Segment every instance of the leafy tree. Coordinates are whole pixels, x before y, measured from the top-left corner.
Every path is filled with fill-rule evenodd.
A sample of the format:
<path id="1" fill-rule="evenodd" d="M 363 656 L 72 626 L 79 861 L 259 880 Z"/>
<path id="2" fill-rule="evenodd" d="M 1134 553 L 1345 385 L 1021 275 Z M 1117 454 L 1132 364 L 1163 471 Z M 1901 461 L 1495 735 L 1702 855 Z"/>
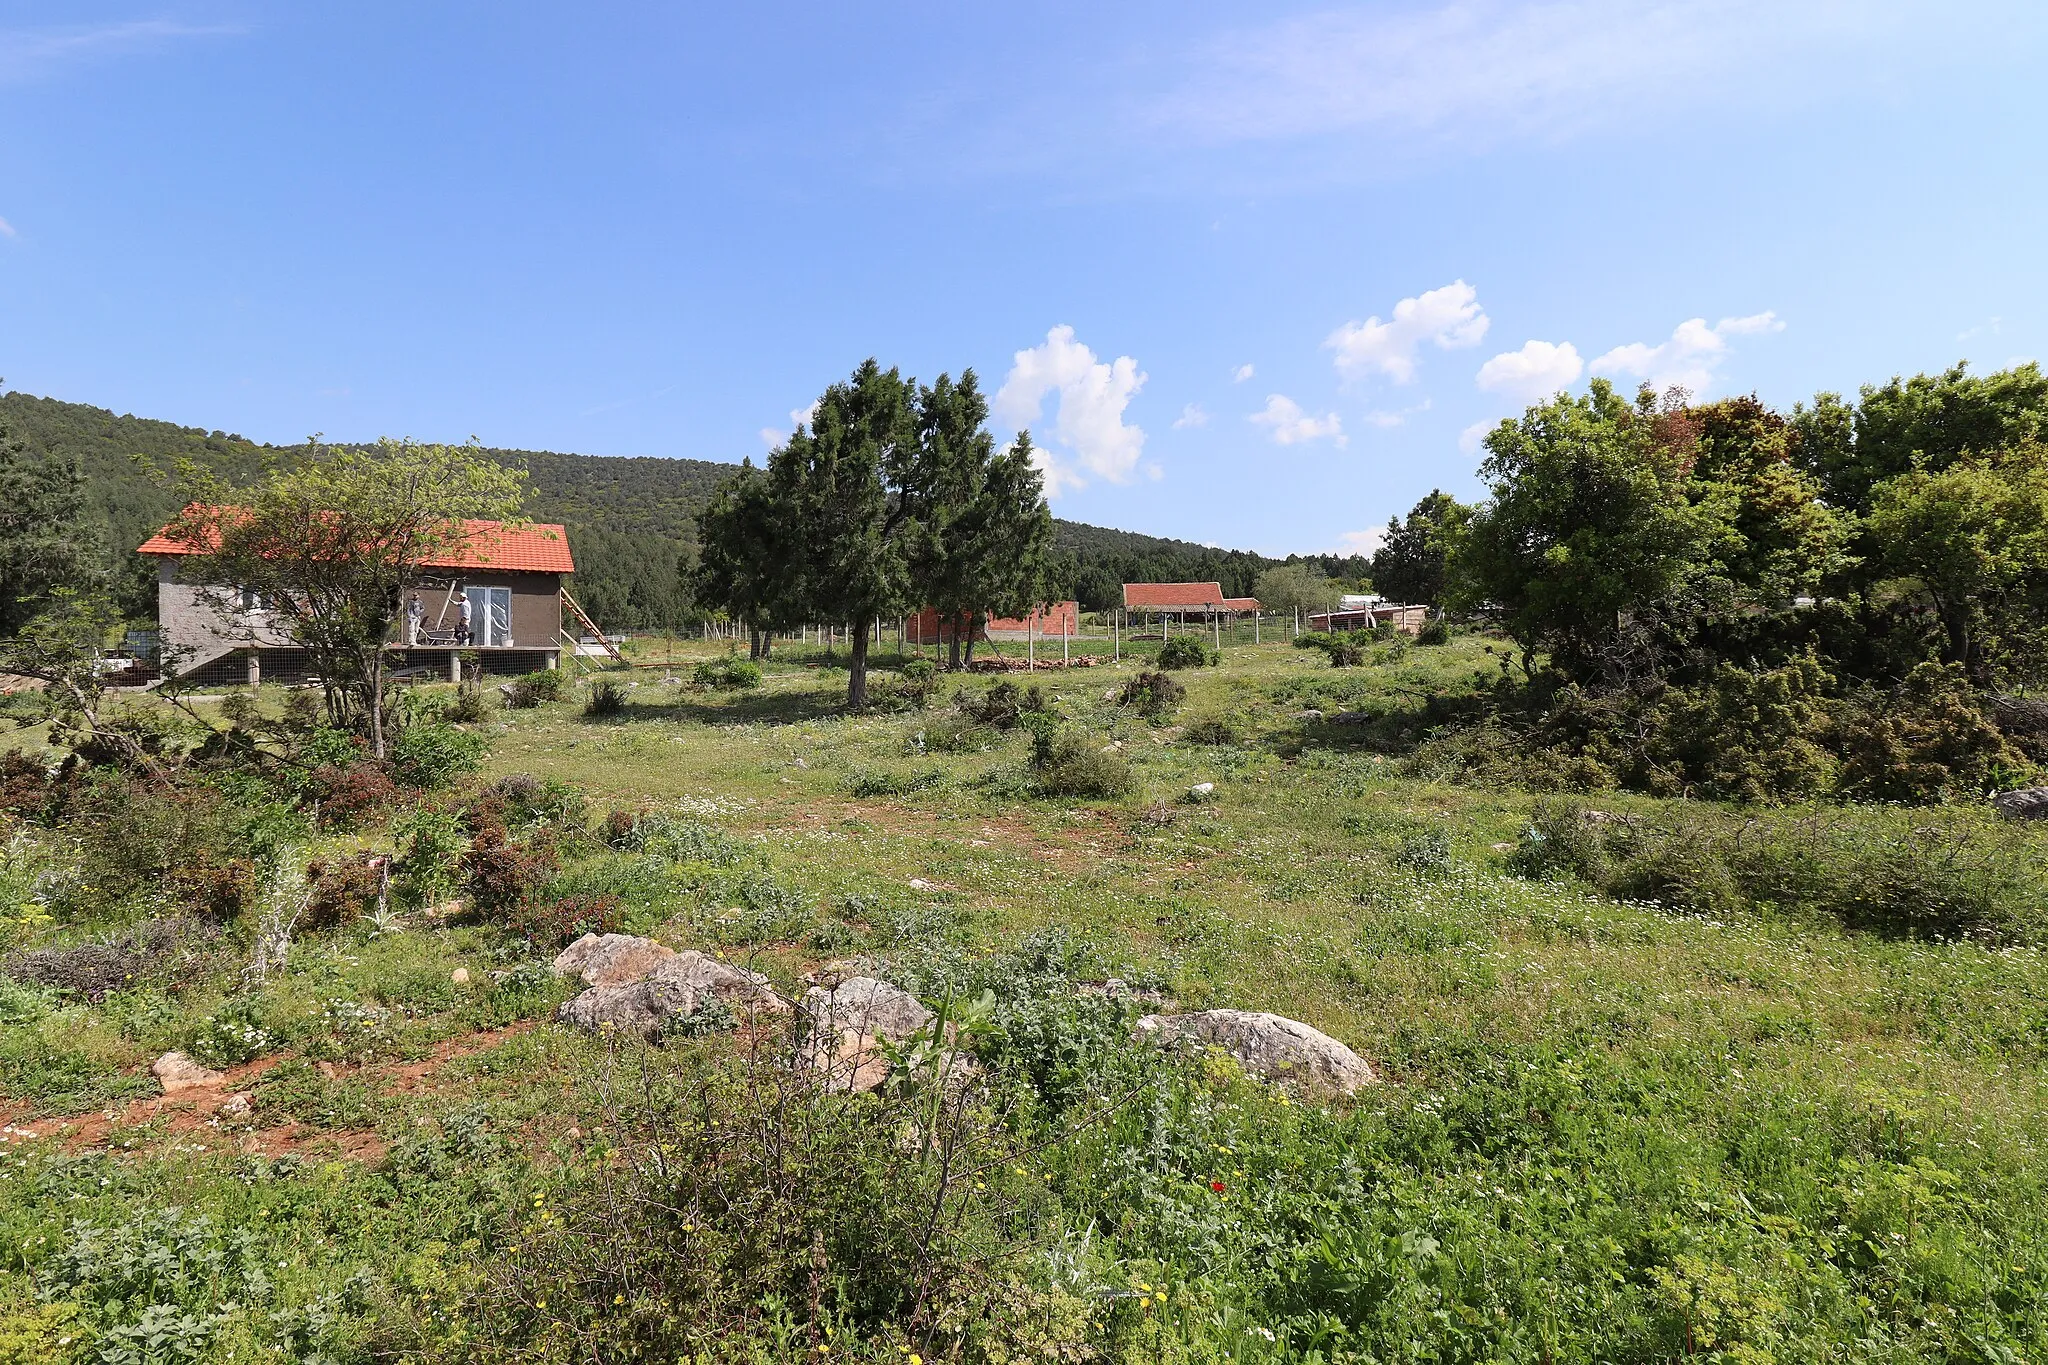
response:
<path id="1" fill-rule="evenodd" d="M 1940 470 L 1914 469 L 1878 485 L 1864 526 L 1873 570 L 1893 579 L 1892 588 L 1921 596 L 1940 618 L 1946 638 L 1943 662 L 1962 666 L 1979 685 L 2001 678 L 2025 684 L 2043 681 L 2048 647 L 2048 445 L 2035 442 L 2012 451 L 1958 461 Z"/>
<path id="2" fill-rule="evenodd" d="M 1485 439 L 1489 453 L 1481 471 L 1492 487 L 1492 500 L 1476 512 L 1454 563 L 1454 602 L 1493 615 L 1521 646 L 1525 672 L 1540 651 L 1571 678 L 1617 686 L 1655 667 L 1656 637 L 1670 618 L 1695 615 L 1711 543 L 1721 532 L 1713 514 L 1686 497 L 1686 466 L 1643 405 L 1633 407 L 1597 378 L 1584 398 L 1561 394 L 1515 421 L 1504 421 Z"/>
<path id="3" fill-rule="evenodd" d="M 53 737 L 67 737 L 76 749 L 94 745 L 112 757 L 151 772 L 159 771 L 150 728 L 121 723 L 121 717 L 109 715 L 106 707 L 107 687 L 100 667 L 109 639 L 124 619 L 116 602 L 98 587 L 84 590 L 69 585 L 52 588 L 42 611 L 24 622 L 12 637 L 0 643 L 0 673 L 43 681 L 50 703 Z"/>
<path id="4" fill-rule="evenodd" d="M 1473 510 L 1440 490 L 1434 490 L 1412 508 L 1405 518 L 1390 518 L 1384 540 L 1372 558 L 1371 575 L 1375 590 L 1393 602 L 1443 605 L 1448 591 L 1447 567 L 1452 544 L 1470 522 Z"/>
<path id="5" fill-rule="evenodd" d="M 963 624 L 953 635 L 950 665 L 960 667 L 963 635 L 970 654 L 976 613 L 1022 614 L 1045 600 L 1046 561 L 1054 530 L 1027 431 L 1001 451 L 985 427 L 988 409 L 971 368 L 956 383 L 944 374 L 917 397 L 917 455 L 909 491 L 917 516 L 911 573 L 926 605 Z"/>
<path id="6" fill-rule="evenodd" d="M 768 458 L 769 499 L 782 543 L 799 569 L 805 603 L 822 619 L 849 623 L 851 642 L 847 706 L 857 712 L 865 708 L 869 633 L 875 621 L 902 614 L 912 601 L 911 554 L 917 534 L 914 499 L 908 492 L 919 455 L 914 387 L 894 369 L 884 371 L 871 357 L 846 381 L 827 388 L 808 427 L 802 426 Z"/>
<path id="7" fill-rule="evenodd" d="M 278 467 L 243 501 L 201 471 L 187 471 L 192 500 L 167 532 L 195 551 L 186 571 L 198 582 L 218 586 L 201 594 L 209 606 L 253 635 L 260 626 L 307 650 L 324 683 L 329 719 L 336 725 L 367 731 L 376 757 L 385 756 L 385 644 L 404 593 L 427 577 L 426 565 L 462 545 L 487 560 L 490 547 L 468 537 L 465 519 L 510 520 L 519 512 L 525 475 L 489 459 L 477 446 L 451 447 L 385 439 L 371 448 L 325 450 L 312 459 Z"/>
<path id="8" fill-rule="evenodd" d="M 1254 581 L 1252 594 L 1264 609 L 1283 613 L 1325 611 L 1337 605 L 1342 592 L 1340 585 L 1309 563 L 1298 562 L 1280 565 L 1262 572 Z"/>
<path id="9" fill-rule="evenodd" d="M 1825 576 L 1843 566 L 1849 522 L 1821 500 L 1819 483 L 1796 463 L 1797 427 L 1750 395 L 1664 413 L 1665 438 L 1690 465 L 1686 496 L 1696 504 L 1711 505 L 1727 522 L 1729 533 L 1717 539 L 1713 573 L 1729 584 L 1740 607 L 1774 610 L 1789 606 L 1801 595 L 1816 592 Z"/>
<path id="10" fill-rule="evenodd" d="M 12 635 L 48 603 L 55 589 L 87 587 L 99 577 L 87 519 L 83 480 L 74 461 L 32 451 L 0 420 L 0 637 Z"/>
<path id="11" fill-rule="evenodd" d="M 1937 473 L 1970 454 L 1983 455 L 2048 435 L 2048 378 L 2033 361 L 1983 377 L 1971 376 L 1962 362 L 1939 375 L 1919 375 L 1863 388 L 1853 410 L 1832 393 L 1819 394 L 1812 408 L 1795 411 L 1801 464 L 1818 479 L 1831 505 L 1862 512 L 1874 504 L 1879 486 L 1916 468 Z"/>

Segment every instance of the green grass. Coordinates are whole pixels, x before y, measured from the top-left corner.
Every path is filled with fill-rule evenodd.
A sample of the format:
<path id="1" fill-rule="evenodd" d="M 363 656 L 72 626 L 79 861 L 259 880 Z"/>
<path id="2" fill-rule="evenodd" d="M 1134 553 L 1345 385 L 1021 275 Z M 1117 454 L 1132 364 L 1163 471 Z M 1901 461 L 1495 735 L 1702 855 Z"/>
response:
<path id="1" fill-rule="evenodd" d="M 1877 937 L 1789 907 L 1747 904 L 1711 914 L 1611 900 L 1583 882 L 1511 874 L 1537 797 L 1417 778 L 1372 729 L 1299 718 L 1303 710 L 1404 712 L 1498 672 L 1481 639 L 1436 649 L 1376 647 L 1367 666 L 1341 670 L 1284 643 L 1226 648 L 1222 666 L 1177 674 L 1191 693 L 1177 715 L 1152 724 L 1105 699 L 1137 665 L 1038 675 L 1063 722 L 1129 759 L 1138 790 L 1113 802 L 1032 797 L 1026 732 L 992 732 L 970 752 L 936 752 L 918 738 L 944 710 L 850 718 L 837 713 L 845 673 L 783 645 L 756 690 L 733 695 L 662 683 L 663 667 L 635 670 L 622 715 L 586 719 L 579 698 L 491 716 L 485 778 L 525 772 L 575 784 L 593 807 L 660 813 L 685 833 L 667 846 L 574 853 L 553 891 L 618 895 L 629 929 L 752 962 L 790 990 L 819 961 L 870 952 L 925 990 L 996 989 L 1014 1065 L 1039 1077 L 1139 1076 L 1151 1097 L 1044 1149 L 1029 1165 L 1046 1196 L 1014 1234 L 1035 1250 L 1011 1266 L 1037 1327 L 995 1313 L 965 1358 L 1024 1354 L 1039 1331 L 1103 1359 L 1670 1359 L 2027 1360 L 2047 1348 L 2048 965 L 2034 945 Z M 573 1139 L 607 1122 L 605 1045 L 543 1023 L 500 1034 L 478 1031 L 548 1016 L 563 988 L 536 981 L 526 950 L 489 927 L 436 927 L 417 915 L 401 931 L 307 938 L 252 1008 L 294 1057 L 255 1083 L 256 1156 L 227 1131 L 118 1119 L 72 1150 L 53 1137 L 9 1145 L 0 1173 L 0 1359 L 105 1359 L 150 1304 L 185 1319 L 199 1359 L 255 1359 L 287 1338 L 346 1360 L 377 1350 L 457 1359 L 553 1338 L 481 1308 L 534 1196 L 577 1169 Z M 1072 1014 L 1064 974 L 1157 983 L 1185 1007 L 1232 1006 L 1286 1013 L 1350 1042 L 1388 1079 L 1353 1106 L 1294 1105 L 1221 1069 L 1153 1070 L 1121 1043 L 1121 1023 Z M 0 1070 L 16 1118 L 96 1114 L 149 1087 L 143 1068 L 242 990 L 227 962 L 167 994 L 126 993 L 4 1026 Z M 78 1278 L 79 1251 L 148 1261 L 180 1246 L 212 1268 L 113 1300 Z M 901 1359 L 900 1333 L 849 1322 L 838 1356 Z M 233 1239 L 270 1270 L 260 1293 L 207 1257 Z M 1600 809 L 1653 820 L 1676 804 L 1603 793 Z M 1226 719 L 1238 743 L 1183 743 L 1180 723 Z M 677 676 L 723 647 L 679 646 Z M 2015 856 L 2048 859 L 2048 839 L 2030 833 Z M 152 1223 L 167 1206 L 205 1227 Z M 1136 1283 L 1169 1295 L 1140 1310 Z"/>

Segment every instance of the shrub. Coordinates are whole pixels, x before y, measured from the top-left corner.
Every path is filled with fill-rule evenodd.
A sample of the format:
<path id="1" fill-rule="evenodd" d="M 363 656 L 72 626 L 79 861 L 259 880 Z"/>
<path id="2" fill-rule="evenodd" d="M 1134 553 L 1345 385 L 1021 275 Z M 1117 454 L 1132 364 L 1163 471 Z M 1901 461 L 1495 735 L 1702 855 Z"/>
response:
<path id="1" fill-rule="evenodd" d="M 1024 714 L 1045 712 L 1048 708 L 1041 689 L 1035 685 L 1024 689 L 1008 679 L 993 684 L 984 694 L 976 696 L 963 690 L 957 697 L 958 710 L 978 724 L 1004 730 L 1015 728 Z"/>
<path id="2" fill-rule="evenodd" d="M 1119 705 L 1131 707 L 1149 719 L 1157 719 L 1171 713 L 1185 698 L 1185 687 L 1164 671 L 1143 671 L 1127 681 L 1118 697 Z"/>
<path id="3" fill-rule="evenodd" d="M 491 709 L 487 699 L 477 682 L 473 680 L 465 680 L 441 710 L 440 718 L 447 723 L 477 723 L 488 719 Z"/>
<path id="4" fill-rule="evenodd" d="M 1450 639 L 1450 632 L 1448 624 L 1442 617 L 1429 619 L 1422 627 L 1414 638 L 1414 643 L 1419 646 L 1440 646 L 1448 644 Z"/>
<path id="5" fill-rule="evenodd" d="M 608 679 L 601 679 L 592 684 L 585 701 L 584 714 L 590 717 L 601 718 L 617 716 L 625 710 L 627 699 L 626 689 L 619 683 Z"/>
<path id="6" fill-rule="evenodd" d="M 732 655 L 699 663 L 694 669 L 693 678 L 696 685 L 721 690 L 747 690 L 759 687 L 762 681 L 762 673 L 758 663 Z"/>
<path id="7" fill-rule="evenodd" d="M 467 843 L 464 827 L 458 815 L 449 810 L 420 807 L 409 812 L 394 823 L 393 836 L 399 850 L 394 870 L 408 902 L 420 906 L 433 905 L 448 895 L 457 886 L 459 862 Z"/>
<path id="8" fill-rule="evenodd" d="M 504 776 L 485 786 L 471 804 L 487 810 L 513 827 L 544 823 L 572 829 L 582 829 L 587 804 L 582 793 L 571 784 L 552 778 L 541 778 L 530 774 L 518 773 Z"/>
<path id="9" fill-rule="evenodd" d="M 1298 634 L 1291 643 L 1294 648 L 1308 650 L 1327 650 L 1336 638 L 1327 632 L 1310 630 Z"/>
<path id="10" fill-rule="evenodd" d="M 507 698 L 507 706 L 529 710 L 545 702 L 559 701 L 563 696 L 567 674 L 558 668 L 540 670 L 520 676 L 510 684 L 511 690 Z"/>
<path id="11" fill-rule="evenodd" d="M 1127 761 L 1116 750 L 1100 745 L 1094 737 L 1075 729 L 1053 735 L 1034 756 L 1037 788 L 1042 795 L 1109 798 L 1125 796 L 1135 788 L 1135 778 Z"/>
<path id="12" fill-rule="evenodd" d="M 67 993 L 86 1002 L 98 1003 L 111 993 L 150 981 L 170 981 L 187 974 L 220 933 L 218 928 L 209 922 L 187 917 L 142 921 L 118 936 L 100 942 L 19 952 L 0 962 L 0 970 L 14 980 Z"/>
<path id="13" fill-rule="evenodd" d="M 390 746 L 389 766 L 394 780 L 417 789 L 431 789 L 445 786 L 479 766 L 487 747 L 486 738 L 481 734 L 463 731 L 445 723 L 415 723 L 400 731 Z"/>
<path id="14" fill-rule="evenodd" d="M 308 900 L 299 927 L 312 931 L 333 928 L 366 916 L 377 906 L 387 887 L 388 865 L 380 855 L 361 853 L 349 858 L 315 860 L 307 866 Z"/>
<path id="15" fill-rule="evenodd" d="M 618 932 L 624 923 L 620 900 L 614 895 L 574 895 L 547 902 L 528 902 L 515 908 L 507 920 L 508 928 L 541 948 L 565 946 L 588 933 L 604 934 Z"/>
<path id="16" fill-rule="evenodd" d="M 1189 723 L 1183 731 L 1181 738 L 1187 743 L 1200 745 L 1223 746 L 1234 745 L 1240 742 L 1240 736 L 1234 725 L 1227 719 L 1213 716 L 1198 719 Z"/>
<path id="17" fill-rule="evenodd" d="M 398 797 L 398 788 L 383 767 L 364 758 L 344 766 L 322 765 L 308 775 L 301 789 L 301 800 L 309 805 L 321 827 L 342 830 L 356 829 L 369 822 Z"/>
<path id="18" fill-rule="evenodd" d="M 1450 871 L 1453 865 L 1452 850 L 1448 836 L 1442 830 L 1433 828 L 1406 836 L 1394 858 L 1396 865 L 1424 875 L 1437 875 Z"/>
<path id="19" fill-rule="evenodd" d="M 1646 715 L 1646 758 L 1703 795 L 1751 803 L 1796 800 L 1831 786 L 1837 765 L 1825 745 L 1832 727 L 1825 696 L 1833 681 L 1813 656 L 1806 654 L 1777 669 L 1747 669 L 1721 663 L 1707 687 L 1669 690 Z"/>
<path id="20" fill-rule="evenodd" d="M 488 823 L 477 831 L 459 863 L 461 882 L 478 914 L 496 917 L 518 908 L 531 901 L 559 870 L 559 860 L 545 842 L 515 845 L 502 825 Z"/>
<path id="21" fill-rule="evenodd" d="M 1184 634 L 1169 639 L 1162 646 L 1156 658 L 1157 666 L 1162 669 L 1176 669 L 1209 666 L 1220 662 L 1220 653 L 1212 649 L 1197 636 Z"/>
<path id="22" fill-rule="evenodd" d="M 1978 797 L 2002 785 L 2018 785 L 2013 776 L 2032 766 L 1980 709 L 1960 666 L 1922 663 L 1888 694 L 1871 691 L 1858 696 L 1844 709 L 1842 791 L 1862 799 L 1916 802 L 1936 801 L 1948 797 Z"/>
<path id="23" fill-rule="evenodd" d="M 990 739 L 989 729 L 968 715 L 954 713 L 939 715 L 926 723 L 911 740 L 910 749 L 919 752 L 926 751 L 952 753 L 974 752 L 987 747 Z"/>
<path id="24" fill-rule="evenodd" d="M 859 797 L 900 795 L 937 788 L 944 784 L 945 774 L 936 767 L 907 774 L 903 774 L 882 770 L 860 770 L 850 777 L 847 786 L 849 794 Z"/>

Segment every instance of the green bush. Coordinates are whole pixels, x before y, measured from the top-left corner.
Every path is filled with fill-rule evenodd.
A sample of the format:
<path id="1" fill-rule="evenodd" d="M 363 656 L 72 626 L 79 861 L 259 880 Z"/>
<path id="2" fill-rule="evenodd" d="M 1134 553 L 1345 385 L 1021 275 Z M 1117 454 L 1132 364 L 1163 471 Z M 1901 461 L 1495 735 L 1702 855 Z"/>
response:
<path id="1" fill-rule="evenodd" d="M 1979 798 L 1997 788 L 2021 785 L 2034 766 L 1984 713 L 1960 666 L 1922 663 L 1895 689 L 1862 691 L 1844 707 L 1842 791 L 1859 799 L 1912 802 Z"/>
<path id="2" fill-rule="evenodd" d="M 1011 729 L 1019 724 L 1020 717 L 1028 713 L 1041 713 L 1047 711 L 1047 704 L 1039 686 L 1021 688 L 1015 683 L 1006 679 L 996 683 L 978 696 L 963 689 L 956 697 L 956 704 L 961 713 L 977 724 L 998 729 Z"/>
<path id="3" fill-rule="evenodd" d="M 400 782 L 417 789 L 431 789 L 445 786 L 481 765 L 489 741 L 482 734 L 460 730 L 451 725 L 436 723 L 414 723 L 400 732 L 390 746 L 388 763 L 392 776 Z"/>
<path id="4" fill-rule="evenodd" d="M 693 682 L 698 686 L 721 690 L 747 690 L 758 688 L 762 681 L 762 673 L 758 663 L 732 655 L 698 663 L 693 672 Z"/>
<path id="5" fill-rule="evenodd" d="M 1135 778 L 1128 763 L 1120 753 L 1102 744 L 1098 738 L 1077 730 L 1066 730 L 1053 735 L 1034 756 L 1037 791 L 1048 796 L 1111 798 L 1125 796 L 1135 788 Z"/>
<path id="6" fill-rule="evenodd" d="M 1448 623 L 1441 617 L 1429 619 L 1422 627 L 1414 638 L 1414 643 L 1419 646 L 1441 646 L 1449 643 L 1450 633 Z"/>
<path id="7" fill-rule="evenodd" d="M 491 709 L 488 700 L 477 681 L 473 678 L 464 681 L 442 708 L 439 718 L 450 723 L 477 723 L 488 719 Z"/>
<path id="8" fill-rule="evenodd" d="M 1180 736 L 1185 743 L 1200 745 L 1226 746 L 1239 744 L 1241 737 L 1236 727 L 1226 718 L 1211 716 L 1197 719 L 1188 723 Z"/>
<path id="9" fill-rule="evenodd" d="M 592 684 L 587 695 L 583 712 L 588 717 L 601 718 L 614 717 L 624 712 L 627 702 L 627 693 L 623 685 L 611 679 L 600 679 Z"/>
<path id="10" fill-rule="evenodd" d="M 230 1000 L 196 1026 L 185 1049 L 193 1058 L 210 1067 L 219 1068 L 243 1064 L 273 1051 L 282 1044 L 282 1038 L 266 1026 L 257 1000 L 246 996 Z"/>
<path id="11" fill-rule="evenodd" d="M 1133 708 L 1148 719 L 1156 720 L 1171 714 L 1185 698 L 1185 687 L 1169 674 L 1161 671 L 1143 671 L 1127 681 L 1118 696 L 1118 704 Z"/>
<path id="12" fill-rule="evenodd" d="M 1209 666 L 1220 662 L 1222 656 L 1196 636 L 1184 634 L 1171 638 L 1163 644 L 1156 657 L 1156 663 L 1159 668 L 1168 670 Z"/>

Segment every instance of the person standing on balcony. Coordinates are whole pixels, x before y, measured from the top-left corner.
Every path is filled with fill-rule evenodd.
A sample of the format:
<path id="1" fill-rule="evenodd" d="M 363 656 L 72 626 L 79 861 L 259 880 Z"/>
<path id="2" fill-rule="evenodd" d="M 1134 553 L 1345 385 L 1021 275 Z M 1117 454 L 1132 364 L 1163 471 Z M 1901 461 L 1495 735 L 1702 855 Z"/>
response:
<path id="1" fill-rule="evenodd" d="M 419 634 L 424 614 L 423 601 L 418 593 L 414 592 L 410 596 L 407 607 L 406 616 L 407 627 L 406 640 L 408 647 L 416 647 L 419 642 Z"/>
<path id="2" fill-rule="evenodd" d="M 459 602 L 459 625 L 462 643 L 466 645 L 474 645 L 473 626 L 473 607 L 465 591 Z"/>

